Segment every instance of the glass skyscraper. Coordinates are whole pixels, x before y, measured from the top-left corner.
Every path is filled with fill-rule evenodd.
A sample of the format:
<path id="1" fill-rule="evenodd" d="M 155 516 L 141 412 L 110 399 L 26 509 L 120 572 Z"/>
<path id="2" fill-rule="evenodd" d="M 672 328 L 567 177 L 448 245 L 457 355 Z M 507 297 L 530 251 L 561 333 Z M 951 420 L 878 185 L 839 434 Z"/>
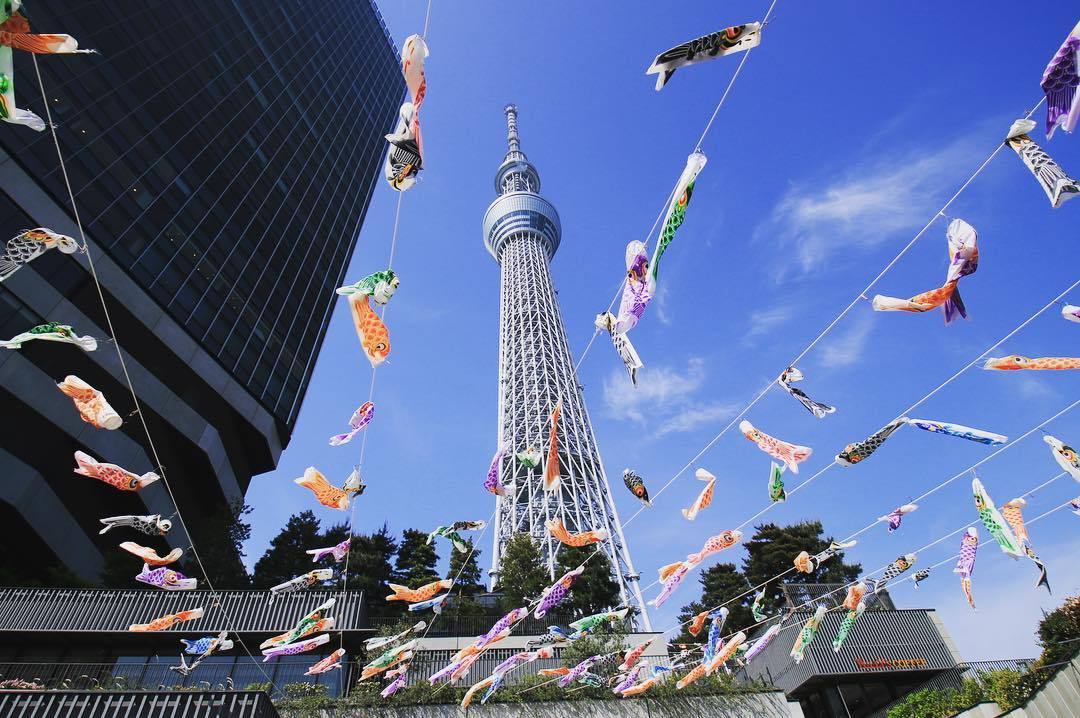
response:
<path id="1" fill-rule="evenodd" d="M 158 0 L 50 0 L 25 7 L 35 32 L 68 32 L 99 55 L 39 56 L 38 64 L 77 205 L 120 340 L 135 367 L 133 380 L 175 488 L 201 510 L 243 493 L 252 475 L 272 469 L 291 432 L 343 277 L 380 171 L 389 132 L 404 94 L 397 50 L 371 0 L 321 0 L 315 4 L 265 0 L 208 0 L 195 4 Z M 103 390 L 119 411 L 131 403 L 112 347 L 106 344 L 90 355 L 65 345 L 27 348 L 0 356 L 0 399 L 17 424 L 12 432 L 0 432 L 0 468 L 51 490 L 51 504 L 64 507 L 63 530 L 35 529 L 52 550 L 79 526 L 84 558 L 99 566 L 93 547 L 107 546 L 92 531 L 98 517 L 122 512 L 70 477 L 75 448 L 140 472 L 152 469 L 135 419 L 116 432 L 104 432 L 71 422 L 72 407 L 57 401 L 51 383 L 73 372 Z M 38 225 L 78 237 L 51 133 L 0 123 L 0 239 Z M 74 325 L 78 333 L 106 337 L 104 317 L 84 256 L 49 252 L 0 285 L 0 332 L 5 338 L 48 320 Z M 46 117 L 31 56 L 15 51 L 18 105 Z M 0 493 L 0 520 L 13 513 L 32 525 L 26 496 Z M 156 512 L 152 497 L 127 501 L 132 514 Z M 93 576 L 94 566 L 76 569 Z"/>

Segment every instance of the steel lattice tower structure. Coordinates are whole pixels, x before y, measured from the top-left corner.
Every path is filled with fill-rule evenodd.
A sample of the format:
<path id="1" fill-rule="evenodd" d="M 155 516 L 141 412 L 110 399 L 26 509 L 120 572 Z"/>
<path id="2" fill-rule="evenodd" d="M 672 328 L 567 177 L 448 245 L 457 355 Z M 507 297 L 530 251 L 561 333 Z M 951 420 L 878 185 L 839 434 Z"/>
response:
<path id="1" fill-rule="evenodd" d="M 497 500 L 491 575 L 494 584 L 504 546 L 515 533 L 529 533 L 540 546 L 553 580 L 560 543 L 549 536 L 544 520 L 561 517 L 570 533 L 604 528 L 610 537 L 599 545 L 618 575 L 622 601 L 639 609 L 638 625 L 651 630 L 638 582 L 577 378 L 548 266 L 561 241 L 561 224 L 555 207 L 540 195 L 540 175 L 519 147 L 516 106 L 505 107 L 508 130 L 508 153 L 494 176 L 497 197 L 484 214 L 483 227 L 485 246 L 501 267 L 499 392 L 498 405 L 499 445 L 505 449 L 500 476 L 509 493 Z M 561 488 L 546 494 L 542 487 L 551 411 L 558 401 L 562 407 L 558 430 Z M 545 457 L 539 466 L 529 470 L 514 455 L 532 446 Z"/>

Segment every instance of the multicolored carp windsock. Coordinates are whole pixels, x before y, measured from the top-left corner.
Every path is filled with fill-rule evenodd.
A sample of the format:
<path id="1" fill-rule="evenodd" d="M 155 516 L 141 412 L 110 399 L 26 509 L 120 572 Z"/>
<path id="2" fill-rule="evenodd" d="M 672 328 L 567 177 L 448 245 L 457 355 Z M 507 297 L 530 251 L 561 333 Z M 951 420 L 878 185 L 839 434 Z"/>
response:
<path id="1" fill-rule="evenodd" d="M 347 511 L 350 504 L 350 492 L 343 488 L 339 488 L 330 484 L 326 477 L 314 467 L 308 467 L 302 477 L 294 479 L 294 483 L 301 487 L 309 489 L 314 495 L 320 504 L 326 507 L 343 511 Z"/>
<path id="2" fill-rule="evenodd" d="M 400 280 L 392 269 L 388 269 L 374 272 L 352 285 L 345 285 L 336 289 L 335 293 L 342 296 L 369 295 L 377 305 L 384 305 L 388 303 L 400 285 Z"/>
<path id="3" fill-rule="evenodd" d="M 646 245 L 642 241 L 634 240 L 627 244 L 625 252 L 626 277 L 621 298 L 618 316 L 612 329 L 612 333 L 625 334 L 635 327 L 643 315 L 646 308 L 653 298 L 653 288 L 650 282 L 649 261 Z"/>
<path id="4" fill-rule="evenodd" d="M 958 279 L 974 273 L 978 267 L 979 255 L 977 244 L 977 234 L 974 228 L 962 219 L 953 219 L 947 227 L 947 236 L 950 262 L 945 284 L 938 288 L 918 295 L 906 300 L 876 295 L 872 301 L 874 311 L 900 311 L 920 313 L 929 311 L 939 306 L 943 308 L 946 326 L 959 317 L 967 318 L 967 312 L 958 290 Z"/>
<path id="5" fill-rule="evenodd" d="M 972 590 L 972 580 L 979 543 L 978 533 L 976 527 L 968 527 L 962 538 L 958 560 L 953 572 L 959 574 L 961 581 L 961 587 L 970 606 L 974 609 L 975 605 Z"/>
<path id="6" fill-rule="evenodd" d="M 632 384 L 636 386 L 636 379 L 638 370 L 644 367 L 643 363 L 627 334 L 618 332 L 616 328 L 618 324 L 616 317 L 610 312 L 606 311 L 597 315 L 594 324 L 597 329 L 608 332 L 614 348 L 625 366 Z"/>
<path id="7" fill-rule="evenodd" d="M 500 447 L 493 457 L 488 470 L 484 484 L 484 489 L 497 496 L 504 496 L 508 494 L 507 488 L 502 485 L 499 476 L 501 464 L 503 458 L 505 454 L 505 450 Z"/>
<path id="8" fill-rule="evenodd" d="M 349 421 L 350 431 L 330 437 L 329 442 L 329 446 L 338 446 L 346 444 L 354 438 L 356 434 L 368 426 L 374 417 L 375 404 L 371 401 L 367 401 L 357 409 L 353 413 Z"/>
<path id="9" fill-rule="evenodd" d="M 539 602 L 534 611 L 534 618 L 541 619 L 552 609 L 568 597 L 572 586 L 584 571 L 584 564 L 566 573 L 553 584 L 544 589 Z"/>
<path id="10" fill-rule="evenodd" d="M 24 332 L 18 334 L 8 340 L 0 340 L 0 348 L 19 349 L 28 341 L 39 340 L 73 344 L 88 352 L 97 350 L 97 340 L 91 336 L 78 336 L 71 326 L 52 322 L 44 324 L 35 326 Z"/>
<path id="11" fill-rule="evenodd" d="M 120 548 L 133 554 L 143 560 L 145 564 L 153 566 L 163 566 L 174 562 L 180 558 L 184 552 L 182 548 L 175 548 L 163 557 L 158 555 L 155 549 L 142 546 L 133 542 L 127 541 L 119 544 Z"/>
<path id="12" fill-rule="evenodd" d="M 1012 371 L 1017 370 L 1071 370 L 1080 369 L 1080 357 L 1050 357 L 1030 358 L 1018 355 L 1011 355 L 1004 357 L 987 359 L 982 368 L 986 370 Z"/>
<path id="13" fill-rule="evenodd" d="M 568 531 L 561 518 L 553 518 L 546 521 L 545 525 L 551 535 L 565 545 L 579 547 L 603 541 L 609 539 L 609 532 L 605 529 L 594 529 L 572 534 Z"/>
<path id="14" fill-rule="evenodd" d="M 374 311 L 370 305 L 370 296 L 363 294 L 354 294 L 348 298 L 355 329 L 363 351 L 373 368 L 378 367 L 387 359 L 391 349 L 388 329 L 379 314 Z"/>
<path id="15" fill-rule="evenodd" d="M 749 440 L 755 443 L 763 451 L 772 457 L 783 462 L 786 468 L 797 474 L 798 470 L 798 464 L 808 459 L 812 453 L 812 449 L 808 447 L 797 445 L 777 439 L 757 429 L 748 420 L 742 420 L 739 425 L 739 430 Z"/>
<path id="16" fill-rule="evenodd" d="M 1027 502 L 1022 496 L 1001 505 L 1001 514 L 1011 527 L 1025 554 L 1036 566 L 1041 574 L 1036 584 L 1036 588 L 1040 586 L 1045 586 L 1048 592 L 1052 593 L 1048 580 L 1046 567 L 1034 550 L 1023 518 L 1022 511 Z"/>
<path id="17" fill-rule="evenodd" d="M 138 581 L 168 591 L 176 591 L 193 590 L 197 588 L 197 579 L 189 578 L 179 572 L 163 566 L 152 569 L 145 563 L 141 572 L 134 577 Z"/>
<path id="18" fill-rule="evenodd" d="M 800 552 L 794 560 L 793 563 L 796 569 L 800 572 L 808 574 L 812 573 L 818 569 L 822 563 L 838 554 L 840 552 L 849 548 L 853 547 L 857 544 L 856 540 L 845 542 L 832 541 L 826 549 L 812 556 L 808 552 L 804 551 Z"/>
<path id="19" fill-rule="evenodd" d="M 452 588 L 452 581 L 448 579 L 443 579 L 426 584 L 416 589 L 411 589 L 406 586 L 390 583 L 386 584 L 393 593 L 386 597 L 386 601 L 404 601 L 410 603 L 426 601 L 441 592 Z"/>
<path id="20" fill-rule="evenodd" d="M 782 502 L 786 501 L 786 496 L 785 485 L 783 479 L 784 466 L 771 462 L 768 485 L 768 493 L 771 501 L 775 502 Z"/>
<path id="21" fill-rule="evenodd" d="M 1067 132 L 1072 133 L 1080 119 L 1080 94 L 1077 90 L 1080 85 L 1080 23 L 1078 23 L 1069 34 L 1049 63 L 1044 72 L 1040 83 L 1047 101 L 1046 131 L 1049 140 L 1058 126 Z"/>
<path id="22" fill-rule="evenodd" d="M 816 636 L 818 629 L 827 609 L 825 605 L 819 605 L 816 609 L 814 614 L 807 620 L 802 629 L 796 638 L 792 649 L 789 655 L 793 658 L 795 663 L 801 663 L 804 657 L 805 650 L 812 642 Z"/>
<path id="23" fill-rule="evenodd" d="M 711 505 L 716 481 L 716 477 L 704 469 L 698 468 L 695 473 L 695 478 L 706 483 L 705 487 L 701 491 L 691 506 L 687 509 L 682 509 L 682 515 L 688 520 L 693 521 L 699 512 Z"/>
<path id="24" fill-rule="evenodd" d="M 335 562 L 340 562 L 344 560 L 349 552 L 351 544 L 351 536 L 332 547 L 320 548 L 316 549 L 306 550 L 305 553 L 313 556 L 312 562 L 317 562 L 326 556 L 332 556 Z"/>
<path id="25" fill-rule="evenodd" d="M 833 650 L 838 653 L 841 649 L 856 621 L 864 612 L 866 607 L 864 602 L 860 602 L 854 610 L 850 610 L 840 624 L 837 635 L 833 642 Z"/>
<path id="26" fill-rule="evenodd" d="M 1062 306 L 1061 313 L 1064 319 L 1071 322 L 1080 323 L 1080 306 L 1066 304 Z"/>
<path id="27" fill-rule="evenodd" d="M 812 400 L 807 394 L 800 389 L 790 385 L 804 379 L 802 372 L 795 367 L 788 367 L 780 376 L 777 381 L 780 387 L 797 400 L 816 417 L 820 419 L 836 411 L 836 408 L 826 404 Z"/>
<path id="28" fill-rule="evenodd" d="M 1024 555 L 1019 542 L 1009 526 L 979 479 L 975 477 L 972 481 L 972 489 L 976 508 L 983 525 L 999 545 L 1002 551 L 1013 558 L 1018 558 Z"/>
<path id="29" fill-rule="evenodd" d="M 116 527 L 130 527 L 142 533 L 152 536 L 165 536 L 172 527 L 172 520 L 164 518 L 159 514 L 153 515 L 124 515 L 104 518 L 99 520 L 105 527 L 98 532 L 103 534 Z"/>
<path id="30" fill-rule="evenodd" d="M 138 491 L 159 480 L 159 476 L 153 472 L 147 472 L 141 475 L 135 474 L 115 464 L 99 462 L 87 454 L 81 451 L 75 451 L 74 456 L 77 466 L 74 470 L 75 474 L 97 479 L 115 488 L 125 491 Z"/>
<path id="31" fill-rule="evenodd" d="M 486 527 L 486 522 L 482 520 L 467 520 L 456 522 L 450 525 L 440 525 L 429 534 L 425 543 L 429 544 L 433 543 L 436 537 L 440 536 L 450 540 L 455 550 L 464 553 L 468 552 L 469 547 L 465 540 L 461 537 L 460 532 L 482 530 Z"/>
<path id="32" fill-rule="evenodd" d="M 1080 456 L 1075 449 L 1053 436 L 1049 435 L 1045 435 L 1042 440 L 1050 446 L 1054 458 L 1058 465 L 1076 481 L 1080 483 Z"/>
<path id="33" fill-rule="evenodd" d="M 646 71 L 646 75 L 657 74 L 655 90 L 661 91 L 677 69 L 721 57 L 752 49 L 761 43 L 761 24 L 756 22 L 746 24 L 728 27 L 722 30 L 685 42 L 659 54 Z"/>
<path id="34" fill-rule="evenodd" d="M 924 419 L 908 418 L 905 423 L 925 431 L 961 438 L 971 441 L 992 446 L 1002 445 L 1007 442 L 1008 437 L 998 434 L 961 425 Z"/>
<path id="35" fill-rule="evenodd" d="M 9 278 L 20 268 L 52 248 L 57 248 L 61 253 L 72 254 L 79 250 L 79 245 L 72 237 L 58 234 L 47 228 L 38 228 L 23 231 L 6 242 L 4 251 L 0 256 L 0 283 Z M 0 46 L 0 80 L 6 77 L 10 84 L 10 51 Z M 7 93 L 0 91 L 0 105 L 5 104 Z M 0 106 L 0 119 L 11 121 L 3 112 Z M 7 52 L 9 68 L 4 67 L 4 56 Z"/>
<path id="36" fill-rule="evenodd" d="M 836 458 L 836 462 L 842 466 L 851 466 L 864 460 L 874 453 L 885 441 L 889 436 L 906 423 L 908 417 L 899 417 L 866 439 L 862 441 L 847 445 L 843 451 Z"/>
<path id="37" fill-rule="evenodd" d="M 391 187 L 398 191 L 406 191 L 415 185 L 418 173 L 423 167 L 423 145 L 419 114 L 426 92 L 425 62 L 430 53 L 423 36 L 415 34 L 408 37 L 403 45 L 401 54 L 402 70 L 411 99 L 401 105 L 398 122 L 394 132 L 385 136 L 390 145 L 384 167 L 384 175 Z"/>
<path id="38" fill-rule="evenodd" d="M 34 34 L 30 32 L 29 22 L 20 12 L 22 0 L 11 0 L 0 7 L 0 120 L 11 123 L 25 125 L 37 131 L 45 130 L 45 122 L 34 113 L 15 106 L 13 49 L 39 54 L 63 54 L 96 52 L 92 50 L 79 50 L 77 41 L 68 34 Z"/>
<path id="39" fill-rule="evenodd" d="M 123 420 L 106 400 L 102 392 L 96 389 L 75 375 L 67 375 L 63 381 L 57 384 L 58 389 L 72 400 L 83 421 L 99 428 L 110 430 L 116 430 L 122 425 Z"/>
<path id="40" fill-rule="evenodd" d="M 544 492 L 553 492 L 558 490 L 561 482 L 561 472 L 558 451 L 558 421 L 561 414 L 561 403 L 557 403 L 551 414 L 551 424 L 549 432 L 549 444 L 543 484 Z"/>
<path id="41" fill-rule="evenodd" d="M 918 504 L 912 503 L 908 503 L 898 507 L 888 514 L 879 518 L 877 521 L 886 522 L 888 527 L 888 532 L 891 533 L 900 528 L 903 516 L 918 509 Z"/>
<path id="42" fill-rule="evenodd" d="M 292 593 L 309 589 L 317 583 L 324 581 L 328 581 L 333 578 L 334 572 L 330 567 L 323 569 L 316 569 L 296 577 L 272 587 L 268 590 L 274 595 Z"/>
<path id="43" fill-rule="evenodd" d="M 623 471 L 623 478 L 624 484 L 630 492 L 634 495 L 646 506 L 651 506 L 648 491 L 641 476 L 631 469 L 628 468 Z"/>
<path id="44" fill-rule="evenodd" d="M 1028 119 L 1019 119 L 1014 122 L 1007 135 L 1005 141 L 1016 153 L 1027 167 L 1046 194 L 1053 208 L 1059 207 L 1063 202 L 1080 194 L 1080 183 L 1071 177 L 1027 134 L 1036 127 L 1037 123 Z"/>
<path id="45" fill-rule="evenodd" d="M 655 294 L 660 260 L 673 240 L 677 231 L 681 226 L 685 218 L 685 214 L 691 199 L 697 177 L 706 164 L 707 158 L 703 153 L 696 151 L 688 156 L 686 165 L 676 185 L 673 195 L 673 200 L 667 211 L 656 246 L 649 264 L 649 279 L 653 293 Z"/>

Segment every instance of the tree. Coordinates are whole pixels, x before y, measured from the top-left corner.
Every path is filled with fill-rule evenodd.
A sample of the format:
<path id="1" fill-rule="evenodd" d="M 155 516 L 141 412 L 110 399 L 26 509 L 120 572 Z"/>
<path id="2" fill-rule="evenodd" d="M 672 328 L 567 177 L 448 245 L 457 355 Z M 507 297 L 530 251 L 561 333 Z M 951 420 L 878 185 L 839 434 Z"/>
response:
<path id="1" fill-rule="evenodd" d="M 768 580 L 764 605 L 767 612 L 776 612 L 783 606 L 783 600 L 779 588 L 779 583 L 848 583 L 857 579 L 862 570 L 861 564 L 845 564 L 842 550 L 825 562 L 813 574 L 804 574 L 793 570 L 793 560 L 800 551 L 806 551 L 812 555 L 824 550 L 834 538 L 822 537 L 823 529 L 821 521 L 808 521 L 782 527 L 769 523 L 757 526 L 752 538 L 744 544 L 749 556 L 743 562 L 742 573 L 751 585 L 756 586 Z M 775 581 L 769 580 L 783 572 L 784 577 Z"/>
<path id="2" fill-rule="evenodd" d="M 722 563 L 711 566 L 700 574 L 699 579 L 702 589 L 702 595 L 699 600 L 683 607 L 679 615 L 679 623 L 686 623 L 699 613 L 707 609 L 715 609 L 726 602 L 729 614 L 724 630 L 725 635 L 741 630 L 755 623 L 749 607 L 753 599 L 753 593 L 728 603 L 733 598 L 748 591 L 750 587 L 746 579 L 733 563 Z M 702 640 L 703 636 L 707 636 L 707 628 L 695 638 L 691 636 L 684 625 L 682 632 L 675 641 L 681 643 L 688 643 Z"/>
<path id="3" fill-rule="evenodd" d="M 202 572 L 194 555 L 196 551 L 208 579 L 216 589 L 236 589 L 249 587 L 252 581 L 243 564 L 243 543 L 251 537 L 251 525 L 243 519 L 254 510 L 239 498 L 217 506 L 210 514 L 196 516 L 188 527 L 189 535 L 195 548 L 189 552 L 190 560 L 185 561 L 185 568 L 188 575 L 202 579 Z"/>
<path id="4" fill-rule="evenodd" d="M 475 549 L 472 537 L 465 540 L 467 551 L 463 552 L 453 550 L 450 556 L 448 569 L 446 578 L 456 579 L 455 591 L 465 595 L 474 595 L 483 591 L 482 574 L 478 561 L 481 551 Z"/>
<path id="5" fill-rule="evenodd" d="M 560 576 L 584 564 L 584 571 L 573 584 L 569 597 L 553 610 L 559 614 L 570 615 L 576 618 L 612 609 L 620 604 L 621 596 L 618 584 L 613 577 L 610 563 L 603 552 L 598 552 L 594 546 L 580 547 L 563 546 L 559 553 L 557 574 Z"/>
<path id="6" fill-rule="evenodd" d="M 390 616 L 399 615 L 401 611 L 392 603 L 385 602 L 385 597 L 390 594 L 387 584 L 393 580 L 392 560 L 397 550 L 397 542 L 385 523 L 379 530 L 371 534 L 358 534 L 353 536 L 350 549 L 347 585 L 349 589 L 364 591 L 365 601 L 369 615 L 376 616 Z M 333 527 L 328 533 L 337 532 L 330 540 L 338 536 L 337 543 L 344 539 L 347 527 Z"/>
<path id="7" fill-rule="evenodd" d="M 543 561 L 538 547 L 528 533 L 517 533 L 505 545 L 503 553 L 500 558 L 497 590 L 503 593 L 500 608 L 505 612 L 514 608 L 527 605 L 528 601 L 537 597 L 550 582 L 550 575 Z"/>
<path id="8" fill-rule="evenodd" d="M 402 538 L 397 551 L 394 574 L 394 582 L 414 588 L 440 579 L 436 567 L 438 556 L 433 544 L 427 544 L 427 533 L 414 529 L 405 529 L 402 534 Z"/>
<path id="9" fill-rule="evenodd" d="M 137 585 L 134 578 L 141 568 L 140 559 L 126 551 L 114 550 L 105 553 L 103 567 L 99 577 L 100 586 L 104 588 L 131 588 Z M 158 551 L 163 554 L 168 551 Z"/>
<path id="10" fill-rule="evenodd" d="M 269 588 L 313 569 L 311 557 L 304 551 L 322 546 L 320 522 L 311 510 L 306 510 L 289 518 L 286 524 L 272 540 L 270 546 L 254 566 L 253 585 L 257 588 Z"/>
<path id="11" fill-rule="evenodd" d="M 481 552 L 475 549 L 472 537 L 465 540 L 467 548 L 466 553 L 455 550 L 451 552 L 446 578 L 452 580 L 457 579 L 451 592 L 453 596 L 444 605 L 443 613 L 448 617 L 475 616 L 483 616 L 486 612 L 475 597 L 485 589 L 481 582 L 482 574 L 477 560 Z"/>

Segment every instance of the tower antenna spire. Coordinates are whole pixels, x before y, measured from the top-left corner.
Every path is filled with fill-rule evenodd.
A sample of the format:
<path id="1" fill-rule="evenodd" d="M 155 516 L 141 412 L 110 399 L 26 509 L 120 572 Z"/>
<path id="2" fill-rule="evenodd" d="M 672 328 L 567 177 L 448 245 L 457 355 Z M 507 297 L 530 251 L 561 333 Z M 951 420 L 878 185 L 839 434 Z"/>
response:
<path id="1" fill-rule="evenodd" d="M 507 448 L 497 472 L 506 492 L 497 499 L 491 570 L 492 584 L 497 582 L 501 559 L 508 543 L 520 532 L 532 536 L 554 581 L 562 544 L 548 531 L 547 521 L 557 517 L 571 534 L 592 530 L 607 536 L 598 545 L 619 587 L 619 601 L 641 609 L 633 623 L 651 631 L 638 581 L 579 384 L 548 265 L 561 241 L 561 223 L 554 205 L 540 194 L 540 175 L 520 149 L 517 106 L 505 105 L 508 151 L 495 176 L 496 197 L 482 219 L 485 246 L 499 264 L 501 301 L 498 417 L 499 427 L 496 445 Z M 545 464 L 529 457 L 542 457 L 548 445 L 554 406 L 562 406 L 556 429 L 560 473 L 559 488 L 547 492 L 544 487 Z"/>

